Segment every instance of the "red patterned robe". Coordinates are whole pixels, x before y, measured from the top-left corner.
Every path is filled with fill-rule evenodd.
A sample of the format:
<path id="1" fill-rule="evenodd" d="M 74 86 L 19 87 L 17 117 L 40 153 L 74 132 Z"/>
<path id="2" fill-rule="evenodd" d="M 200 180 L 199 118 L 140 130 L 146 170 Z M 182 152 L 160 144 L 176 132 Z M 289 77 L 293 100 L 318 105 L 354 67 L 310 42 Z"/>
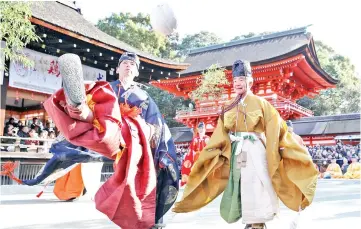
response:
<path id="1" fill-rule="evenodd" d="M 202 138 L 197 135 L 198 136 L 194 137 L 190 145 L 190 149 L 185 158 L 182 165 L 182 175 L 181 186 L 182 186 L 187 183 L 188 177 L 193 166 L 195 162 L 198 158 L 200 153 L 209 141 L 210 137 L 206 135 L 202 137 Z"/>

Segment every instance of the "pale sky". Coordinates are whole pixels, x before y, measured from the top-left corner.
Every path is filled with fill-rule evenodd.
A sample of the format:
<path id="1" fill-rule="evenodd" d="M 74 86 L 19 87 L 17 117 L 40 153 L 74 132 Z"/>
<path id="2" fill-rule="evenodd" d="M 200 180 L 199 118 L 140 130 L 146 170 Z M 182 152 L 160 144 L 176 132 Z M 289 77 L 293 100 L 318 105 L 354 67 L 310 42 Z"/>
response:
<path id="1" fill-rule="evenodd" d="M 298 1 L 286 0 L 223 0 L 219 1 L 205 0 L 127 0 L 109 1 L 104 0 L 95 2 L 81 1 L 77 1 L 77 5 L 81 7 L 84 17 L 95 24 L 100 19 L 107 17 L 112 13 L 127 12 L 135 14 L 139 12 L 149 13 L 160 3 L 166 2 L 171 6 L 175 13 L 178 21 L 178 26 L 177 31 L 182 35 L 196 33 L 203 30 L 215 33 L 225 41 L 228 41 L 238 35 L 246 34 L 250 32 L 277 31 L 286 30 L 293 27 L 300 27 L 312 24 L 311 31 L 315 40 L 321 40 L 341 54 L 349 57 L 360 73 L 361 67 L 361 51 L 359 47 L 360 38 L 356 34 L 360 27 L 356 25 L 356 16 L 359 11 L 355 0 L 331 0 L 327 1 L 319 0 L 302 0 Z"/>

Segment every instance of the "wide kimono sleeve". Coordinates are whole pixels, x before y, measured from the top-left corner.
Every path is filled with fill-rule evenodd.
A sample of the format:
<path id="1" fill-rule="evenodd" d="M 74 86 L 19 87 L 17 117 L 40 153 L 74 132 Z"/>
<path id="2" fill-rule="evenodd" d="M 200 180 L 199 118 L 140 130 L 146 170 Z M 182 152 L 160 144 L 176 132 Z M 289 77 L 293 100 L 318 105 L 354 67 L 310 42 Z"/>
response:
<path id="1" fill-rule="evenodd" d="M 179 213 L 189 212 L 197 210 L 211 202 L 214 199 L 223 192 L 228 182 L 230 166 L 231 148 L 231 142 L 227 130 L 224 126 L 223 121 L 219 118 L 217 126 L 208 143 L 201 153 L 198 159 L 195 163 L 192 169 L 181 201 L 176 203 L 173 211 Z"/>
<path id="2" fill-rule="evenodd" d="M 92 123 L 84 122 L 71 118 L 65 108 L 66 101 L 65 96 L 64 89 L 59 90 L 44 102 L 44 107 L 47 112 L 66 139 L 72 144 L 77 146 L 81 146 L 99 153 L 108 158 L 113 159 L 115 154 L 120 151 L 119 147 L 121 142 L 121 127 L 122 119 L 117 99 L 113 92 L 111 87 L 108 82 L 98 81 L 96 83 L 85 84 L 87 103 L 94 115 L 94 119 Z"/>
<path id="3" fill-rule="evenodd" d="M 312 203 L 315 193 L 317 181 L 318 171 L 316 170 L 311 157 L 305 147 L 301 146 L 288 130 L 286 123 L 280 116 L 276 109 L 271 104 L 264 100 L 263 105 L 266 140 L 266 147 L 268 167 L 273 186 L 277 194 L 283 203 L 289 208 L 295 211 L 299 211 L 299 208 L 304 209 Z"/>

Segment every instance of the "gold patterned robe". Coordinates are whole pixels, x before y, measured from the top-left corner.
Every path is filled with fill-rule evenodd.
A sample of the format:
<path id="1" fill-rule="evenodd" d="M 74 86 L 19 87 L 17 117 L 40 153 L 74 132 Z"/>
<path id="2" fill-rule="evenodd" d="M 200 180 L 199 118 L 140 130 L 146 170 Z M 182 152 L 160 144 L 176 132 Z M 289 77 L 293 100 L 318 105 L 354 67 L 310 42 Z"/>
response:
<path id="1" fill-rule="evenodd" d="M 344 178 L 349 179 L 360 179 L 361 175 L 360 177 L 361 171 L 361 163 L 357 162 L 352 162 L 349 166 L 346 173 L 344 174 Z"/>
<path id="2" fill-rule="evenodd" d="M 326 170 L 326 172 L 329 172 L 331 176 L 331 178 L 343 178 L 342 170 L 341 170 L 340 166 L 336 163 L 333 163 L 329 164 Z"/>
<path id="3" fill-rule="evenodd" d="M 276 109 L 266 100 L 249 92 L 244 101 L 245 107 L 239 106 L 239 114 L 237 120 L 237 106 L 224 114 L 224 121 L 220 117 L 216 128 L 210 140 L 193 167 L 181 201 L 176 203 L 173 211 L 179 213 L 189 212 L 197 210 L 208 204 L 224 191 L 228 181 L 230 172 L 231 142 L 228 133 L 229 131 L 240 132 L 250 132 L 265 133 L 266 137 L 266 150 L 269 175 L 270 175 L 274 189 L 281 201 L 289 208 L 297 212 L 301 206 L 302 210 L 311 204 L 315 194 L 318 173 L 306 148 L 302 146 L 293 138 L 291 133 L 288 132 L 286 123 L 282 119 Z M 244 122 L 244 115 L 240 111 L 244 111 L 247 115 L 246 124 Z"/>

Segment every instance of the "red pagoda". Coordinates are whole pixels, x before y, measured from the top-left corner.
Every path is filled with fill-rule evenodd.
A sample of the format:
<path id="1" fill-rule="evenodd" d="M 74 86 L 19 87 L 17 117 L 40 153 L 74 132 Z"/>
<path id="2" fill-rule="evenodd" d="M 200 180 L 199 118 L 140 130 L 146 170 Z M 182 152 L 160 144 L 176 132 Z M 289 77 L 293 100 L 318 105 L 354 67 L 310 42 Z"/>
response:
<path id="1" fill-rule="evenodd" d="M 177 112 L 176 119 L 189 127 L 194 128 L 200 120 L 207 124 L 207 131 L 212 131 L 217 122 L 218 116 L 217 114 L 225 103 L 232 99 L 235 95 L 232 88 L 231 71 L 231 66 L 236 59 L 244 59 L 250 61 L 254 78 L 253 93 L 261 96 L 271 102 L 285 120 L 313 116 L 313 112 L 297 104 L 296 101 L 304 96 L 312 97 L 318 94 L 322 90 L 335 87 L 338 81 L 326 73 L 321 67 L 317 57 L 313 38 L 307 27 L 294 29 L 270 34 L 197 49 L 190 52 L 185 62 L 190 64 L 190 67 L 184 71 L 176 78 L 168 78 L 151 82 L 154 86 L 167 91 L 177 96 L 181 96 L 185 98 L 189 98 L 189 93 L 196 89 L 204 71 L 208 69 L 212 64 L 218 64 L 226 69 L 226 75 L 230 84 L 224 87 L 224 95 L 220 98 L 205 98 L 201 101 L 195 101 L 196 105 L 195 110 L 181 110 Z"/>

